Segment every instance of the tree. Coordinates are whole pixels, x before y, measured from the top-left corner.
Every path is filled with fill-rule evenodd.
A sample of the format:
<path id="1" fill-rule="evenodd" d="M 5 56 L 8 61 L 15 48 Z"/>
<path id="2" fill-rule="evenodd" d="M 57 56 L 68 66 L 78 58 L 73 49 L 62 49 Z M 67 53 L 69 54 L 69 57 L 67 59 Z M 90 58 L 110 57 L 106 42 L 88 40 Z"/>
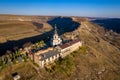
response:
<path id="1" fill-rule="evenodd" d="M 44 41 L 43 40 L 39 42 L 40 46 L 40 47 L 44 47 L 46 45 Z"/>
<path id="2" fill-rule="evenodd" d="M 19 49 L 18 51 L 15 51 L 15 56 L 18 57 L 22 54 L 19 53 L 21 53 Z"/>

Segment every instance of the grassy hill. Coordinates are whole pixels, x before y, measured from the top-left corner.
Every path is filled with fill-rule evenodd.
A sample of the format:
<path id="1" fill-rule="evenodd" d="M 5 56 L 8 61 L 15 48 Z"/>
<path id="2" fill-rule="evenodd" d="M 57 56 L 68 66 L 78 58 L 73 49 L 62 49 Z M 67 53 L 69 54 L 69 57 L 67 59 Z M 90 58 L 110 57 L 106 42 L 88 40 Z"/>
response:
<path id="1" fill-rule="evenodd" d="M 120 61 L 119 63 L 120 57 L 120 52 L 119 48 L 109 42 L 109 39 L 105 39 L 106 37 L 104 36 L 106 32 L 105 31 L 103 27 L 101 27 L 98 25 L 97 24 L 86 21 L 84 21 L 79 23 L 81 24 L 77 30 L 79 33 L 79 37 L 83 42 L 84 40 L 84 46 L 80 49 L 79 50 L 74 52 L 70 55 L 63 59 L 64 60 L 60 62 L 56 62 L 56 65 L 54 66 L 49 70 L 43 74 L 41 75 L 45 77 L 43 79 L 41 76 L 41 80 L 51 80 L 55 79 L 62 80 L 75 80 L 73 79 L 80 80 L 119 80 L 120 78 Z M 70 35 L 75 32 L 71 32 L 69 35 Z M 65 33 L 64 35 L 68 35 L 68 33 L 67 34 Z M 115 40 L 118 41 L 120 40 L 120 39 Z M 106 36 L 109 37 L 111 36 Z M 117 35 L 119 35 L 118 33 Z M 119 46 L 120 48 L 120 45 Z"/>
<path id="2" fill-rule="evenodd" d="M 77 38 L 78 37 L 80 40 L 84 41 L 83 47 L 82 47 L 78 50 L 72 53 L 71 54 L 60 61 L 56 61 L 55 64 L 52 64 L 52 67 L 48 69 L 40 69 L 40 73 L 35 72 L 33 67 L 27 63 L 26 62 L 26 66 L 24 63 L 18 66 L 18 68 L 16 65 L 11 72 L 17 71 L 21 76 L 22 74 L 22 80 L 62 80 L 119 80 L 120 78 L 120 43 L 119 45 L 120 37 L 119 39 L 120 35 L 119 34 L 112 31 L 113 32 L 106 32 L 104 28 L 97 24 L 92 22 L 89 22 L 89 20 L 77 18 L 77 17 L 73 19 L 72 20 L 80 24 L 74 31 L 66 32 L 61 35 L 63 38 L 63 39 L 67 38 L 70 39 L 71 37 L 72 34 L 76 34 L 76 30 L 78 34 Z M 59 19 L 61 20 L 56 21 L 54 18 L 52 24 L 58 23 L 56 24 L 61 24 L 58 29 L 62 26 L 63 26 L 62 22 L 63 23 L 67 26 L 66 28 L 68 29 L 71 24 L 62 18 Z M 36 29 L 31 23 L 28 25 L 32 25 L 33 27 L 31 28 Z M 8 74 L 7 77 L 9 77 L 12 75 Z M 23 65 L 24 66 L 20 67 L 19 66 Z M 30 22 L 26 22 L 25 24 L 28 23 Z M 70 37 L 66 37 L 66 36 L 70 36 Z M 23 71 L 25 72 L 27 73 L 23 73 Z M 26 68 L 27 66 L 28 68 L 28 69 Z M 31 73 L 32 71 L 33 73 L 33 74 Z M 5 71 L 0 71 L 3 72 Z M 71 20 L 69 21 L 71 22 Z M 30 28 L 29 30 L 31 30 Z M 24 30 L 23 31 L 24 33 Z"/>
<path id="3" fill-rule="evenodd" d="M 49 24 L 45 23 L 40 23 L 43 24 L 41 28 L 40 27 L 39 30 L 37 26 L 32 23 L 34 22 L 24 21 L 25 22 L 17 21 L 0 21 L 0 43 L 6 42 L 8 40 L 18 40 L 24 38 L 33 36 L 42 34 L 43 31 L 50 31 L 51 30 L 51 26 Z"/>

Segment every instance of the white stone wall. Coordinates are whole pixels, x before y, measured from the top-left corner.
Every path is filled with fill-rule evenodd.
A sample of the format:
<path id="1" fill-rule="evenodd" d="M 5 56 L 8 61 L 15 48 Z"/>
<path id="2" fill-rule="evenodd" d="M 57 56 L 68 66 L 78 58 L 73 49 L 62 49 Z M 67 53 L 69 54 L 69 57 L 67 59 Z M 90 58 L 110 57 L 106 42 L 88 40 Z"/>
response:
<path id="1" fill-rule="evenodd" d="M 64 57 L 68 55 L 72 52 L 78 49 L 80 49 L 78 48 L 82 46 L 82 42 L 78 42 L 66 48 L 60 50 L 62 51 L 58 54 L 53 56 L 48 59 L 41 61 L 40 59 L 39 63 L 40 67 L 44 67 L 44 66 L 54 62 L 54 61 L 60 57 Z"/>
<path id="2" fill-rule="evenodd" d="M 63 58 L 64 57 L 68 55 L 72 52 L 78 49 L 80 49 L 78 48 L 82 46 L 82 41 L 81 43 L 80 41 L 64 49 L 62 49 L 60 54 Z"/>
<path id="3" fill-rule="evenodd" d="M 55 55 L 45 60 L 39 61 L 39 65 L 40 67 L 44 67 L 44 66 L 54 62 L 54 61 L 60 57 L 60 55 L 58 54 L 56 55 Z"/>

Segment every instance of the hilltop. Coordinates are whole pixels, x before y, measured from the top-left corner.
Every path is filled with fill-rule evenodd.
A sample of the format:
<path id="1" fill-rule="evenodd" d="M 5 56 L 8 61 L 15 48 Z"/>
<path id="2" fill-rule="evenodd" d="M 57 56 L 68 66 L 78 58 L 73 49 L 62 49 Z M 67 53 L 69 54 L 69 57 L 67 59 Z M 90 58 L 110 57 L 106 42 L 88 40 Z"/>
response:
<path id="1" fill-rule="evenodd" d="M 67 40 L 73 38 L 78 38 L 84 42 L 84 46 L 79 50 L 74 52 L 70 55 L 65 58 L 63 62 L 56 62 L 56 66 L 52 66 L 54 67 L 50 70 L 50 72 L 44 69 L 41 69 L 39 74 L 33 70 L 35 69 L 31 69 L 30 71 L 30 75 L 24 76 L 23 73 L 23 67 L 22 67 L 15 71 L 17 71 L 23 76 L 23 80 L 27 78 L 24 77 L 27 77 L 32 80 L 36 79 L 43 80 L 51 80 L 55 79 L 60 80 L 83 80 L 119 80 L 120 78 L 120 38 L 120 34 L 115 32 L 111 30 L 110 31 L 105 29 L 106 27 L 100 25 L 94 22 L 91 22 L 88 18 L 74 17 L 55 17 L 45 21 L 40 21 L 39 23 L 43 23 L 50 25 L 50 26 L 46 27 L 50 30 L 48 30 L 48 34 L 43 38 L 46 38 L 51 30 L 52 29 L 54 24 L 57 24 L 58 26 L 58 32 L 64 40 Z M 20 22 L 18 20 L 18 23 L 23 24 L 23 23 L 29 25 L 30 29 L 33 30 L 37 28 L 35 27 L 36 23 L 38 24 L 38 22 L 36 22 L 34 24 L 28 21 L 24 21 Z M 27 28 L 25 24 L 23 27 L 26 28 L 21 31 L 26 31 L 30 30 Z M 19 26 L 15 26 L 14 29 L 15 27 L 19 28 L 17 32 L 21 29 Z M 10 31 L 13 28 L 9 28 L 9 25 L 8 27 Z M 34 36 L 35 35 L 29 35 L 29 37 Z M 31 39 L 40 39 L 38 38 L 34 38 L 34 37 Z M 24 71 L 28 74 L 29 69 L 28 71 Z M 35 72 L 32 75 L 31 71 Z M 7 76 L 10 76 L 10 74 L 7 74 Z M 8 22 L 4 22 L 5 24 Z M 39 30 L 43 30 L 45 29 L 41 29 Z M 29 38 L 27 39 L 29 42 Z M 11 72 L 14 72 L 14 68 L 13 71 Z M 38 34 L 41 35 L 43 34 Z"/>
<path id="2" fill-rule="evenodd" d="M 58 78 L 66 80 L 76 79 L 81 80 L 92 80 L 90 79 L 97 80 L 119 80 L 120 76 L 119 77 L 120 73 L 120 61 L 119 63 L 120 57 L 120 45 L 119 41 L 120 39 L 120 35 L 114 32 L 106 32 L 104 28 L 95 23 L 87 21 L 80 21 L 79 23 L 81 24 L 76 31 L 74 31 L 70 33 L 65 33 L 64 36 L 66 38 L 71 38 L 71 35 L 77 32 L 79 32 L 79 37 L 83 42 L 84 40 L 84 45 L 86 46 L 86 50 L 85 52 L 81 52 L 81 50 L 79 50 L 73 54 L 77 53 L 77 57 L 72 58 L 71 60 L 74 59 L 74 69 L 72 69 L 73 71 L 70 76 L 68 74 L 67 79 L 65 75 L 57 76 L 56 75 L 60 75 L 60 73 L 56 72 L 55 75 L 54 75 L 51 76 L 57 79 Z M 116 40 L 111 40 L 114 39 Z M 62 69 L 64 66 L 63 64 L 63 66 Z M 52 78 L 50 79 L 52 80 Z"/>

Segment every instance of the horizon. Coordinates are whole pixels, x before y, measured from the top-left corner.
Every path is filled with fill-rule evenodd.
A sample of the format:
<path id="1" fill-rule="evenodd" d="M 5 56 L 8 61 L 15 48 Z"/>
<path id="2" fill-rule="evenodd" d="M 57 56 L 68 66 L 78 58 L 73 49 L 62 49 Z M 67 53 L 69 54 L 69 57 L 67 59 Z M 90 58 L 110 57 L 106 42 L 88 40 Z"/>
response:
<path id="1" fill-rule="evenodd" d="M 46 17 L 46 16 L 55 17 L 62 17 L 60 16 L 65 17 L 75 17 L 88 18 L 98 18 L 105 19 L 109 18 L 110 19 L 115 19 L 113 18 L 118 19 L 120 19 L 120 17 L 96 17 L 92 16 L 94 17 L 86 16 L 68 16 L 56 15 L 35 15 L 25 14 L 27 15 L 21 14 L 0 14 L 0 15 L 11 16 L 39 16 L 37 17 L 41 16 Z"/>
<path id="2" fill-rule="evenodd" d="M 34 16 L 68 16 L 85 17 L 91 17 L 108 18 L 120 18 L 120 13 L 119 9 L 120 5 L 120 1 L 110 0 L 97 0 L 99 1 L 93 0 L 83 0 L 85 1 L 79 0 L 69 0 L 69 2 L 66 0 L 56 1 L 58 0 L 46 0 L 42 1 L 42 0 L 41 1 L 37 0 L 10 0 L 12 1 L 6 0 L 1 0 L 0 7 L 0 14 L 11 15 L 26 15 L 31 16 L 29 15 Z"/>

